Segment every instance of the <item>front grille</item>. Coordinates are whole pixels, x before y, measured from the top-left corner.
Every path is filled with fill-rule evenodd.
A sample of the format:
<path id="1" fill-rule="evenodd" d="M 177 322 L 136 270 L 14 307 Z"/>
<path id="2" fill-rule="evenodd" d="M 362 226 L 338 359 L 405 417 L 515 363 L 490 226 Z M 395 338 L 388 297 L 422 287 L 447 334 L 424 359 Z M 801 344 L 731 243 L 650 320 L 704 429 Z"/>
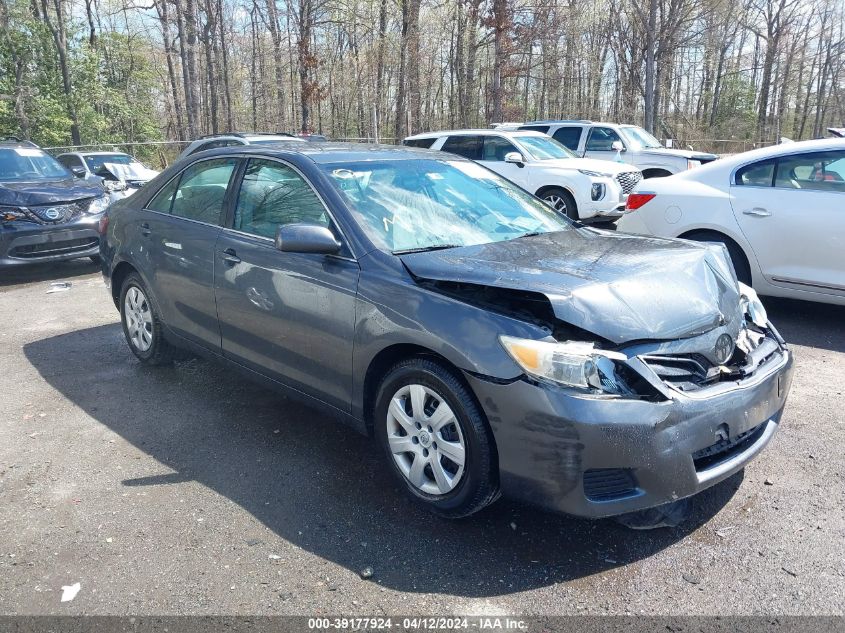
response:
<path id="1" fill-rule="evenodd" d="M 16 246 L 9 252 L 10 256 L 20 258 L 35 258 L 56 255 L 69 254 L 88 250 L 98 245 L 98 237 L 86 237 L 76 239 Z"/>
<path id="2" fill-rule="evenodd" d="M 642 173 L 638 171 L 632 171 L 628 172 L 624 172 L 616 175 L 616 179 L 622 188 L 624 194 L 628 194 L 632 192 L 634 188 L 642 179 Z"/>
<path id="3" fill-rule="evenodd" d="M 744 451 L 756 442 L 764 432 L 767 422 L 765 422 L 732 438 L 720 440 L 713 444 L 692 454 L 693 460 L 696 470 L 700 472 L 720 463 Z"/>
<path id="4" fill-rule="evenodd" d="M 43 224 L 58 224 L 68 222 L 81 215 L 91 202 L 89 201 L 38 206 L 29 207 L 26 211 L 28 215 L 35 216 L 36 221 Z"/>
<path id="5" fill-rule="evenodd" d="M 781 348 L 773 338 L 767 336 L 749 353 L 736 349 L 732 358 L 724 366 L 716 366 L 701 354 L 653 355 L 644 355 L 639 358 L 666 384 L 680 391 L 691 392 L 722 381 L 735 381 L 749 377 L 761 366 L 777 355 L 781 355 Z"/>
<path id="6" fill-rule="evenodd" d="M 629 497 L 638 494 L 637 483 L 631 469 L 592 469 L 584 472 L 583 479 L 584 494 L 590 501 L 609 501 Z"/>

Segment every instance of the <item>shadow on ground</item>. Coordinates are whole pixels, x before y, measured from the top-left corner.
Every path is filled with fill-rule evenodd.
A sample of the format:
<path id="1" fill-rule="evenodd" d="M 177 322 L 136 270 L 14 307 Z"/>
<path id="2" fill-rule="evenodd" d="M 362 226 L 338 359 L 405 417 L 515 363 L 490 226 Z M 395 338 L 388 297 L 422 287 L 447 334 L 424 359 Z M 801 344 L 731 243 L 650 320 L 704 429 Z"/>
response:
<path id="1" fill-rule="evenodd" d="M 769 297 L 762 298 L 770 319 L 787 343 L 825 349 L 831 351 L 845 353 L 845 306 L 834 305 L 789 299 Z"/>
<path id="2" fill-rule="evenodd" d="M 4 268 L 0 277 L 0 287 L 16 285 L 22 285 L 47 281 L 70 280 L 74 278 L 94 273 L 100 271 L 100 264 L 95 264 L 88 258 L 49 263 L 26 265 Z"/>
<path id="3" fill-rule="evenodd" d="M 25 345 L 25 355 L 46 381 L 87 414 L 175 472 L 121 482 L 125 486 L 169 486 L 193 479 L 235 502 L 285 540 L 356 572 L 371 565 L 379 583 L 401 591 L 451 594 L 471 597 L 494 596 L 576 579 L 651 556 L 695 531 L 726 504 L 742 481 L 741 473 L 695 498 L 692 517 L 678 528 L 635 533 L 611 521 L 588 521 L 546 513 L 503 500 L 470 519 L 450 523 L 417 508 L 401 494 L 381 460 L 375 443 L 303 406 L 246 381 L 221 366 L 195 358 L 167 368 L 145 368 L 128 351 L 118 323 L 69 333 Z"/>

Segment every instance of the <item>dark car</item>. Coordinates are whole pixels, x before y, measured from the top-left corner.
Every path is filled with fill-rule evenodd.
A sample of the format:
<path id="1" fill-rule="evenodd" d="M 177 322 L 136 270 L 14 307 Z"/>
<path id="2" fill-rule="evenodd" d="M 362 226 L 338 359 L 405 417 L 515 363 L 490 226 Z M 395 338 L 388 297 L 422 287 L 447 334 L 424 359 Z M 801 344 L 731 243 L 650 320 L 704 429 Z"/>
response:
<path id="1" fill-rule="evenodd" d="M 8 140 L 0 142 L 0 267 L 4 266 L 87 257 L 98 260 L 99 240 L 98 224 L 108 204 L 104 190 L 100 183 L 81 181 L 57 161 L 33 144 L 25 141 Z"/>
<path id="2" fill-rule="evenodd" d="M 379 440 L 392 470 L 412 496 L 441 514 L 455 518 L 473 513 L 504 494 L 575 515 L 602 517 L 641 510 L 693 495 L 739 471 L 767 445 L 778 427 L 792 376 L 792 357 L 751 288 L 740 286 L 722 247 L 604 232 L 578 225 L 484 167 L 465 159 L 426 150 L 326 143 L 312 145 L 230 148 L 195 156 L 171 166 L 135 196 L 113 204 L 102 246 L 105 274 L 131 350 L 144 364 L 168 363 L 180 347 L 222 361 L 267 384 L 297 396 Z"/>

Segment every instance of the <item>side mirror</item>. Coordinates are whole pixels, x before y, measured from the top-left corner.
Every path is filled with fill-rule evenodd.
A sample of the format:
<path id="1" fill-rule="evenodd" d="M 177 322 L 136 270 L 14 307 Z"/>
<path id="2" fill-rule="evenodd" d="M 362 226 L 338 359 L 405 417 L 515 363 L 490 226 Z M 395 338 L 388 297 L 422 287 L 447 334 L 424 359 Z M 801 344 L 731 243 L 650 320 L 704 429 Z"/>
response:
<path id="1" fill-rule="evenodd" d="M 341 244 L 327 227 L 312 224 L 296 223 L 279 226 L 276 233 L 275 245 L 278 250 L 284 252 L 323 254 L 336 254 L 341 248 Z"/>
<path id="2" fill-rule="evenodd" d="M 511 163 L 516 164 L 521 167 L 524 165 L 524 159 L 522 155 L 518 152 L 507 152 L 504 157 L 504 161 L 507 163 Z"/>
<path id="3" fill-rule="evenodd" d="M 85 176 L 86 174 L 86 170 L 81 166 L 74 166 L 70 168 L 70 170 L 77 178 L 81 178 Z"/>
<path id="4" fill-rule="evenodd" d="M 611 146 L 612 150 L 619 152 L 623 152 L 627 150 L 626 149 L 624 145 L 621 141 L 618 140 L 613 142 Z"/>

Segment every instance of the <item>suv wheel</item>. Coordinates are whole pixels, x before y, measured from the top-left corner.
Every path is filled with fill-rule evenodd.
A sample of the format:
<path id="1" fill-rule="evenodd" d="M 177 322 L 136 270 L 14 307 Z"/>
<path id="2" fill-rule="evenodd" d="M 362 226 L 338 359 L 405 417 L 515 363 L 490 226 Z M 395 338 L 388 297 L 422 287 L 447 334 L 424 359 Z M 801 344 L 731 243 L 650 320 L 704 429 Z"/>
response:
<path id="1" fill-rule="evenodd" d="M 564 189 L 555 187 L 548 189 L 540 197 L 558 211 L 566 215 L 571 219 L 578 221 L 579 217 L 576 202 L 570 193 Z"/>
<path id="2" fill-rule="evenodd" d="M 436 513 L 449 518 L 460 518 L 477 512 L 497 498 L 499 493 L 494 442 L 483 415 L 468 389 L 453 373 L 437 362 L 423 358 L 414 358 L 397 364 L 388 372 L 379 389 L 374 420 L 377 434 L 391 469 L 402 485 L 415 500 Z"/>
<path id="3" fill-rule="evenodd" d="M 163 337 L 161 321 L 155 310 L 148 290 L 138 274 L 132 273 L 126 277 L 121 290 L 120 308 L 121 320 L 125 337 L 131 350 L 138 359 L 149 365 L 160 365 L 172 362 L 174 355 L 174 349 Z"/>

